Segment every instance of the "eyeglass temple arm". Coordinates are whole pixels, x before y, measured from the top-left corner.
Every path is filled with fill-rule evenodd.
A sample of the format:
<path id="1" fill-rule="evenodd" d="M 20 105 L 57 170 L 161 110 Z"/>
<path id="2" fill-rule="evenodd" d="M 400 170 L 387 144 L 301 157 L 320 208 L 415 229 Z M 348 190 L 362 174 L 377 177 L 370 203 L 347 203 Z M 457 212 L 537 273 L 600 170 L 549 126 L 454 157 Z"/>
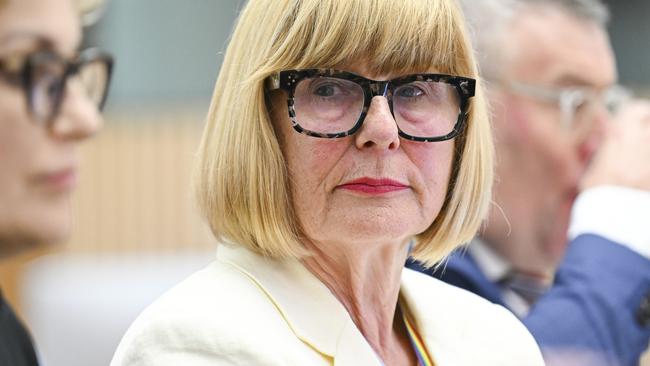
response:
<path id="1" fill-rule="evenodd" d="M 271 91 L 274 90 L 280 89 L 280 80 L 279 73 L 276 73 L 266 78 L 265 83 L 267 90 Z"/>

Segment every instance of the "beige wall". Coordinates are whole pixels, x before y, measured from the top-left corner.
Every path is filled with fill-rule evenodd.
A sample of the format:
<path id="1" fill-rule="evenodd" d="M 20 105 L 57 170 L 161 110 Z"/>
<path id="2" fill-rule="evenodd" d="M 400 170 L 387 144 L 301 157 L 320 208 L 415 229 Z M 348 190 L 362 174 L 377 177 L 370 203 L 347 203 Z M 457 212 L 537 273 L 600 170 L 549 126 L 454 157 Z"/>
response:
<path id="1" fill-rule="evenodd" d="M 210 245 L 210 237 L 196 211 L 191 190 L 191 173 L 194 155 L 202 129 L 202 112 L 181 109 L 158 113 L 145 112 L 140 115 L 112 115 L 101 135 L 85 148 L 79 189 L 74 199 L 75 227 L 72 237 L 65 250 L 85 251 L 148 250 L 161 250 L 183 248 L 200 248 Z"/>

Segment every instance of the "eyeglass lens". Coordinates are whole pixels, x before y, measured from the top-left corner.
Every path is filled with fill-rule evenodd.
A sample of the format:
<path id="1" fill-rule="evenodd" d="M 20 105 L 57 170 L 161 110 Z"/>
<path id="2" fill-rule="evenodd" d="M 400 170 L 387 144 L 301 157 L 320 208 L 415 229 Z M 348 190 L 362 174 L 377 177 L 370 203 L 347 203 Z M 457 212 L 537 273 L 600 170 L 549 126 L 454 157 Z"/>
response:
<path id="1" fill-rule="evenodd" d="M 602 115 L 609 117 L 615 114 L 623 103 L 630 98 L 630 94 L 626 90 L 620 87 L 613 87 L 602 92 L 582 93 L 579 98 L 574 98 L 570 104 L 563 106 L 563 113 L 568 125 L 579 134 L 592 125 L 592 121 Z"/>
<path id="2" fill-rule="evenodd" d="M 29 77 L 30 82 L 29 89 L 32 113 L 40 121 L 46 121 L 54 112 L 55 107 L 60 99 L 63 87 L 63 77 L 65 73 L 65 65 L 57 60 L 52 58 L 47 58 L 43 56 L 30 62 Z"/>
<path id="3" fill-rule="evenodd" d="M 79 63 L 75 72 L 69 72 L 69 64 L 61 59 L 45 55 L 34 58 L 31 62 L 29 71 L 30 87 L 30 99 L 32 112 L 37 119 L 42 122 L 48 122 L 56 115 L 65 95 L 66 83 L 70 80 L 79 81 L 88 98 L 96 107 L 100 108 L 105 96 L 109 79 L 109 65 L 102 59 L 94 59 L 84 60 Z"/>
<path id="4" fill-rule="evenodd" d="M 301 80 L 296 86 L 294 93 L 294 100 L 295 118 L 302 128 L 319 133 L 338 133 L 347 131 L 353 128 L 358 121 L 363 111 L 365 98 L 364 91 L 360 85 L 352 81 L 331 77 L 314 77 Z M 396 122 L 400 130 L 409 135 L 419 137 L 434 137 L 447 135 L 452 132 L 457 121 L 460 110 L 460 98 L 457 91 L 453 85 L 444 82 L 424 81 L 416 81 L 398 86 L 392 90 L 392 111 Z"/>
<path id="5" fill-rule="evenodd" d="M 82 66 L 79 71 L 79 77 L 90 100 L 99 108 L 100 108 L 105 96 L 108 83 L 108 77 L 109 73 L 107 67 L 107 65 L 99 60 L 94 60 L 81 65 Z"/>

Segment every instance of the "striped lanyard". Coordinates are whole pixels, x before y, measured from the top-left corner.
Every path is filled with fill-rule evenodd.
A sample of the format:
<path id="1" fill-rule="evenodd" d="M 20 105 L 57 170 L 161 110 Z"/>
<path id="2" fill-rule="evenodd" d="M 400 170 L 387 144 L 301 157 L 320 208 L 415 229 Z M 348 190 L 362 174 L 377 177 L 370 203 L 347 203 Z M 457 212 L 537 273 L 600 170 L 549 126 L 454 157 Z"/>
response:
<path id="1" fill-rule="evenodd" d="M 409 339 L 417 357 L 419 366 L 435 366 L 427 351 L 425 346 L 420 337 L 413 326 L 408 316 L 402 311 L 398 308 L 399 313 L 401 314 L 408 334 Z M 386 365 L 379 359 L 382 366 Z M 376 356 L 379 358 L 379 355 Z"/>
<path id="2" fill-rule="evenodd" d="M 402 316 L 408 333 L 409 338 L 414 349 L 420 366 L 435 366 L 430 357 L 421 339 L 415 330 L 409 319 L 407 315 L 402 312 Z"/>

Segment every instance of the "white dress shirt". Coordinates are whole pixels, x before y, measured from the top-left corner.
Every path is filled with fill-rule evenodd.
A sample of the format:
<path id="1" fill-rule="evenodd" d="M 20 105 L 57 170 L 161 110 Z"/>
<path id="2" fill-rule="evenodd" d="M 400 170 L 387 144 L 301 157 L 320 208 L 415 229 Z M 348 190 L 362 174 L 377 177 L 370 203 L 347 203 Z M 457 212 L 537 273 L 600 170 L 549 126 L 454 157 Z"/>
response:
<path id="1" fill-rule="evenodd" d="M 512 270 L 512 266 L 502 257 L 494 251 L 479 238 L 475 238 L 467 248 L 476 262 L 479 268 L 489 281 L 498 284 L 510 274 Z M 503 301 L 517 317 L 522 318 L 528 314 L 531 306 L 523 297 L 507 287 L 500 286 Z"/>
<path id="2" fill-rule="evenodd" d="M 632 250 L 650 259 L 650 192 L 630 188 L 614 186 L 602 186 L 587 190 L 579 195 L 573 207 L 571 223 L 569 230 L 569 239 L 571 240 L 582 234 L 595 234 L 628 247 Z"/>

